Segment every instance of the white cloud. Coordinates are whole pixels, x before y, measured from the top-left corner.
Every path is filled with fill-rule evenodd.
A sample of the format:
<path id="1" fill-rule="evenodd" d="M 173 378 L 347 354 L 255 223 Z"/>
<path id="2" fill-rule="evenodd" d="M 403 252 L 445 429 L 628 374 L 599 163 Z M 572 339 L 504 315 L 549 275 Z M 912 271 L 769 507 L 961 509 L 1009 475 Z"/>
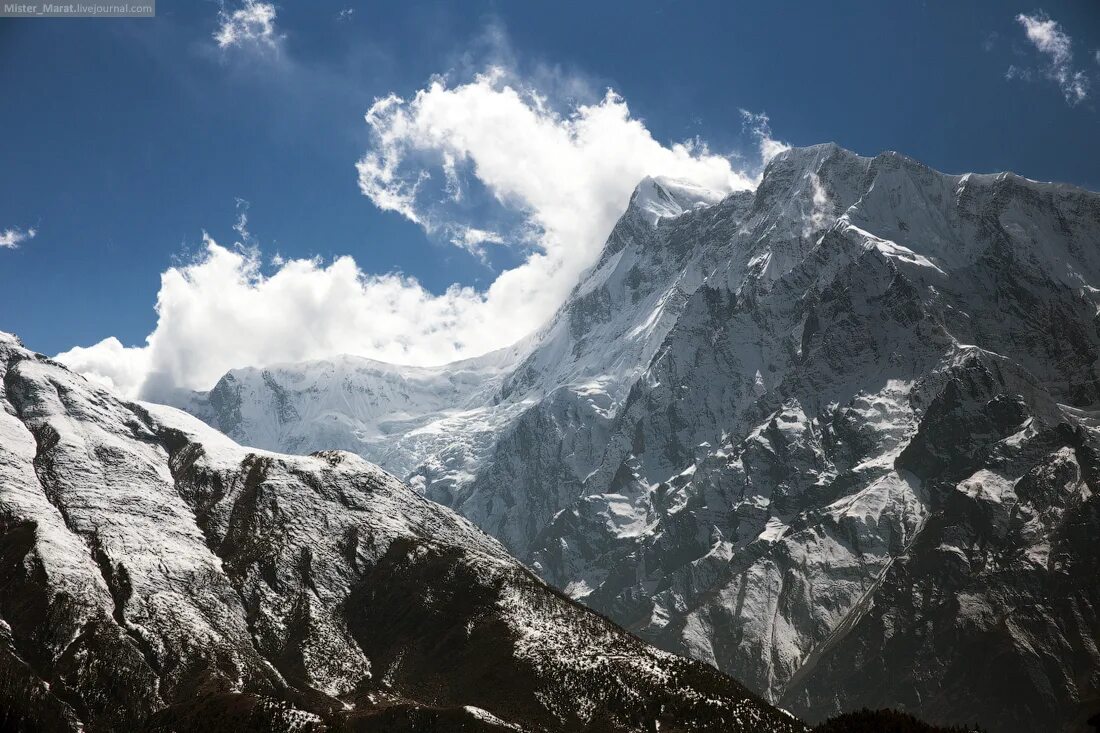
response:
<path id="1" fill-rule="evenodd" d="M 0 248 L 6 248 L 13 249 L 18 247 L 23 242 L 34 238 L 38 234 L 35 228 L 22 229 L 17 227 L 12 227 L 4 230 L 0 231 Z"/>
<path id="2" fill-rule="evenodd" d="M 1046 77 L 1057 83 L 1067 103 L 1074 105 L 1087 98 L 1089 91 L 1089 81 L 1084 72 L 1073 68 L 1072 40 L 1056 21 L 1042 13 L 1031 15 L 1021 13 L 1015 17 L 1023 28 L 1028 39 L 1038 51 L 1047 57 L 1046 65 L 1043 71 Z M 1011 67 L 1005 78 L 1029 78 L 1024 74 Z"/>
<path id="3" fill-rule="evenodd" d="M 1072 62 L 1072 43 L 1070 38 L 1059 26 L 1057 22 L 1042 14 L 1028 15 L 1022 13 L 1016 16 L 1016 20 L 1024 27 L 1026 35 L 1039 51 L 1050 56 L 1052 63 L 1059 65 L 1065 65 Z"/>
<path id="4" fill-rule="evenodd" d="M 354 8 L 344 8 L 337 13 L 337 19 L 341 21 L 349 21 L 354 13 Z"/>
<path id="5" fill-rule="evenodd" d="M 250 47 L 262 50 L 277 51 L 284 37 L 276 29 L 276 9 L 273 4 L 254 0 L 246 0 L 234 10 L 227 10 L 223 5 L 218 14 L 218 27 L 213 36 L 220 49 L 227 49 L 234 47 Z"/>
<path id="6" fill-rule="evenodd" d="M 247 248 L 227 248 L 206 237 L 203 254 L 190 263 L 163 272 L 157 303 L 158 323 L 144 347 L 123 349 L 113 337 L 86 349 L 74 349 L 57 357 L 80 373 L 91 374 L 127 393 L 154 397 L 165 389 L 210 387 L 228 368 L 323 357 L 338 353 L 355 353 L 394 362 L 437 363 L 495 346 L 483 317 L 482 297 L 472 289 L 455 287 L 440 296 L 427 292 L 414 279 L 395 274 L 375 276 L 362 272 L 351 257 L 340 257 L 326 265 L 314 259 L 287 259 L 270 275 L 263 275 L 258 251 Z"/>
<path id="7" fill-rule="evenodd" d="M 498 69 L 454 87 L 437 78 L 407 101 L 394 95 L 377 100 L 366 115 L 374 143 L 358 164 L 360 190 L 379 208 L 396 212 L 456 246 L 483 256 L 483 245 L 518 246 L 526 259 L 502 273 L 484 290 L 454 285 L 440 295 L 428 291 L 410 276 L 364 273 L 350 256 L 332 260 L 271 259 L 274 274 L 263 274 L 259 249 L 251 244 L 243 222 L 236 229 L 244 241 L 226 248 L 207 238 L 200 258 L 164 272 L 157 303 L 158 324 L 143 347 L 124 349 L 114 339 L 57 357 L 77 370 L 108 378 L 123 392 L 153 397 L 170 387 L 208 388 L 229 368 L 351 353 L 397 363 L 429 365 L 477 355 L 514 343 L 546 321 L 597 256 L 638 181 L 649 174 L 683 178 L 723 193 L 755 186 L 755 175 L 735 169 L 728 157 L 711 153 L 701 141 L 666 145 L 655 140 L 642 121 L 633 117 L 624 99 L 611 92 L 592 104 L 575 104 L 556 112 L 552 101 Z M 504 231 L 482 216 L 464 220 L 466 192 L 487 199 L 510 224 Z M 780 144 L 757 135 L 762 152 Z"/>

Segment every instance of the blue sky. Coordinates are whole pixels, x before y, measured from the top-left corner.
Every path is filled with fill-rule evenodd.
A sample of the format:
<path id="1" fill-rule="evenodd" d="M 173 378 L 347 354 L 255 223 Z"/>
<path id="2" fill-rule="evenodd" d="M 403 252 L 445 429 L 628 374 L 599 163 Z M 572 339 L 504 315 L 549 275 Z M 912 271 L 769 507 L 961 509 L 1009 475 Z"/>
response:
<path id="1" fill-rule="evenodd" d="M 0 82 L 6 109 L 0 120 L 0 246 L 0 277 L 0 329 L 17 332 L 30 347 L 50 354 L 116 337 L 125 346 L 144 347 L 134 380 L 160 370 L 177 386 L 197 386 L 226 365 L 313 356 L 341 349 L 425 364 L 503 344 L 476 335 L 477 329 L 512 333 L 474 307 L 490 285 L 534 256 L 556 261 L 530 278 L 549 278 L 547 286 L 500 296 L 496 312 L 514 312 L 517 332 L 536 322 L 598 247 L 607 207 L 626 200 L 622 182 L 590 178 L 583 166 L 608 168 L 610 151 L 568 140 L 572 168 L 558 168 L 553 148 L 529 161 L 512 149 L 506 152 L 532 175 L 523 181 L 491 176 L 488 143 L 465 144 L 472 135 L 507 136 L 512 127 L 501 89 L 512 88 L 537 115 L 549 145 L 586 134 L 568 125 L 579 104 L 629 114 L 661 149 L 640 141 L 649 168 L 623 166 L 622 178 L 646 172 L 701 176 L 717 188 L 736 187 L 759 171 L 761 139 L 800 145 L 832 140 L 866 155 L 892 148 L 950 172 L 1003 170 L 1100 189 L 1100 4 L 1091 1 L 1033 4 L 1006 2 L 929 3 L 557 2 L 370 3 L 333 2 L 159 2 L 155 20 L 0 20 Z M 428 173 L 413 205 L 388 211 L 365 188 L 356 164 L 373 151 L 410 185 Z M 435 95 L 447 120 L 500 103 L 502 113 L 435 137 L 428 111 L 408 104 L 440 74 L 445 80 Z M 216 301 L 233 288 L 198 267 L 214 258 L 203 232 L 226 248 L 224 265 L 241 298 L 219 309 Z M 281 326 L 260 323 L 274 298 L 301 303 L 302 322 Z M 324 324 L 314 347 L 270 347 L 329 319 L 353 323 L 357 336 Z M 405 279 L 380 282 L 343 300 L 337 292 L 388 272 L 416 278 L 419 291 Z M 253 330 L 263 336 L 217 363 L 201 362 L 194 352 L 224 352 Z M 390 93 L 405 99 L 371 127 L 363 115 Z M 598 222 L 576 230 L 568 222 L 570 180 L 576 178 L 579 216 Z M 248 308 L 258 311 L 211 339 L 202 334 Z M 399 310 L 433 326 L 410 336 L 408 323 L 385 319 Z M 462 248 L 451 241 L 468 232 L 493 232 L 491 239 Z M 415 141 L 403 138 L 398 113 L 422 123 Z M 432 300 L 455 285 L 468 287 L 459 305 Z M 158 332 L 158 292 L 162 315 L 176 308 L 150 352 L 145 338 Z M 300 264 L 260 295 L 260 283 L 285 269 L 287 260 Z M 768 115 L 770 130 L 748 124 L 742 110 Z M 452 150 L 462 150 L 452 181 L 441 161 Z M 179 290 L 161 289 L 165 272 L 176 274 Z M 559 188 L 546 194 L 531 181 L 551 181 Z M 685 140 L 697 141 L 688 152 L 668 152 Z M 725 155 L 730 171 L 713 168 Z"/>

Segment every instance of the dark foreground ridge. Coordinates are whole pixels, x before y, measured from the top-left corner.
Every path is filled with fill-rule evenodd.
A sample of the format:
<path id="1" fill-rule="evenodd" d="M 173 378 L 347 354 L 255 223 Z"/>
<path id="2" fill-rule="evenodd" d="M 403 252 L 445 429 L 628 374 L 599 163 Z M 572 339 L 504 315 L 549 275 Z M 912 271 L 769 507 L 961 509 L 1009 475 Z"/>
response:
<path id="1" fill-rule="evenodd" d="M 85 731 L 771 731 L 805 731 L 803 724 L 766 703 L 708 665 L 656 650 L 548 587 L 467 520 L 426 500 L 383 471 L 351 454 L 334 452 L 297 457 L 247 450 L 174 409 L 125 402 L 0 333 L 0 725 L 4 730 Z"/>
<path id="2" fill-rule="evenodd" d="M 971 731 L 981 731 L 980 727 L 960 726 L 941 727 L 927 724 L 913 716 L 902 712 L 887 709 L 879 710 L 861 710 L 842 714 L 814 727 L 812 733 L 967 733 Z"/>

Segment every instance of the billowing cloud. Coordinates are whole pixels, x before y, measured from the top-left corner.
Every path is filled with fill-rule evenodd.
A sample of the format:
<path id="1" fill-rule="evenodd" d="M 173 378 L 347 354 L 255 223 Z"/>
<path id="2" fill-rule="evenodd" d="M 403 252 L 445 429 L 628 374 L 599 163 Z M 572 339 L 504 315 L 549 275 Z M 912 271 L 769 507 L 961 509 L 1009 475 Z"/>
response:
<path id="1" fill-rule="evenodd" d="M 1015 19 L 1023 28 L 1027 38 L 1046 59 L 1043 74 L 1058 85 L 1067 103 L 1075 105 L 1087 98 L 1089 91 L 1089 81 L 1084 71 L 1074 70 L 1073 63 L 1072 40 L 1056 21 L 1041 12 L 1033 15 L 1020 13 Z M 1029 79 L 1029 75 L 1011 66 L 1005 78 Z"/>
<path id="2" fill-rule="evenodd" d="M 538 326 L 562 300 L 584 269 L 591 265 L 638 181 L 646 175 L 660 174 L 685 179 L 725 192 L 754 185 L 750 176 L 734 169 L 729 159 L 712 153 L 700 142 L 663 145 L 654 139 L 642 121 L 633 118 L 624 99 L 610 91 L 594 103 L 577 105 L 559 114 L 537 90 L 526 88 L 497 68 L 453 88 L 438 78 L 408 101 L 393 95 L 377 101 L 365 116 L 377 143 L 358 163 L 360 190 L 380 208 L 395 211 L 432 232 L 454 226 L 448 203 L 465 197 L 458 170 L 465 171 L 499 203 L 524 215 L 523 225 L 513 234 L 534 250 L 522 266 L 503 272 L 486 293 L 486 307 L 518 324 L 508 335 L 513 340 Z M 442 174 L 446 193 L 442 205 L 431 183 L 434 172 Z"/>
<path id="3" fill-rule="evenodd" d="M 133 395 L 139 386 L 143 384 L 149 372 L 150 349 L 126 347 L 115 337 L 109 337 L 90 347 L 76 347 L 58 356 L 63 362 L 93 381 L 128 395 Z"/>
<path id="4" fill-rule="evenodd" d="M 340 257 L 327 264 L 311 259 L 284 259 L 272 275 L 262 274 L 260 252 L 248 247 L 223 247 L 207 236 L 201 255 L 189 263 L 163 272 L 157 303 L 158 322 L 145 347 L 123 349 L 113 337 L 87 349 L 72 349 L 57 358 L 79 372 L 90 374 L 126 393 L 155 397 L 165 389 L 210 387 L 228 368 L 323 357 L 339 353 L 353 353 L 401 363 L 439 363 L 500 345 L 490 335 L 494 324 L 486 322 L 482 296 L 470 288 L 454 287 L 441 295 L 431 294 L 411 278 L 393 274 L 374 276 L 363 272 L 350 256 Z"/>
<path id="5" fill-rule="evenodd" d="M 22 229 L 17 227 L 11 227 L 0 231 L 0 248 L 4 248 L 13 249 L 19 247 L 21 243 L 34 238 L 37 234 L 37 230 L 33 228 Z"/>
<path id="6" fill-rule="evenodd" d="M 245 0 L 241 5 L 231 10 L 223 6 L 218 14 L 218 26 L 213 36 L 220 49 L 227 49 L 233 47 L 249 47 L 265 50 L 277 50 L 282 40 L 282 36 L 276 28 L 276 9 L 273 4 L 254 0 Z"/>
<path id="7" fill-rule="evenodd" d="M 79 371 L 93 373 L 127 393 L 153 398 L 171 388 L 209 388 L 228 368 L 324 357 L 345 352 L 397 363 L 429 365 L 477 355 L 512 344 L 545 322 L 597 256 L 638 181 L 650 174 L 685 179 L 722 193 L 755 186 L 755 173 L 735 169 L 729 157 L 714 154 L 700 141 L 666 144 L 657 141 L 620 96 L 610 91 L 594 102 L 558 109 L 544 96 L 496 69 L 455 87 L 438 78 L 407 100 L 393 95 L 377 100 L 365 116 L 374 141 L 358 164 L 360 190 L 378 207 L 400 214 L 440 239 L 479 255 L 485 245 L 517 247 L 523 262 L 499 273 L 485 290 L 457 285 L 433 294 L 408 275 L 366 273 L 347 255 L 329 263 L 298 259 L 272 259 L 273 274 L 264 274 L 259 249 L 237 228 L 244 242 L 226 248 L 207 237 L 201 257 L 163 273 L 157 304 L 158 324 L 143 347 L 124 349 L 113 339 L 57 357 Z M 483 197 L 505 216 L 506 230 L 467 208 L 467 194 Z M 761 150 L 775 148 L 760 137 Z"/>

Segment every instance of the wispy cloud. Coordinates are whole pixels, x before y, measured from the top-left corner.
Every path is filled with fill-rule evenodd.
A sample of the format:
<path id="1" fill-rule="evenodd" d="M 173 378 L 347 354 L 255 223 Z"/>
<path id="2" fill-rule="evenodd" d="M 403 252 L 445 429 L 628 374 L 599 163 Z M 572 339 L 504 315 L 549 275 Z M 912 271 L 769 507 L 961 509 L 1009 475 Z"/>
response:
<path id="1" fill-rule="evenodd" d="M 218 26 L 213 36 L 219 48 L 224 50 L 232 48 L 248 48 L 270 52 L 278 52 L 284 37 L 278 30 L 276 24 L 276 9 L 273 4 L 254 0 L 245 0 L 242 4 L 230 10 L 223 5 L 218 14 Z"/>
<path id="2" fill-rule="evenodd" d="M 740 113 L 742 117 L 743 129 L 752 135 L 756 140 L 762 163 L 766 164 L 773 158 L 791 148 L 790 145 L 773 137 L 770 128 L 770 119 L 766 113 L 754 113 L 741 108 Z"/>
<path id="3" fill-rule="evenodd" d="M 460 248 L 479 258 L 483 264 L 487 264 L 487 259 L 484 244 L 505 245 L 504 237 L 496 232 L 475 227 L 460 225 L 453 225 L 447 228 L 450 232 L 450 242 Z"/>
<path id="4" fill-rule="evenodd" d="M 1084 71 L 1075 69 L 1073 63 L 1072 39 L 1057 22 L 1041 11 L 1032 15 L 1022 13 L 1016 16 L 1016 20 L 1024 29 L 1027 39 L 1045 58 L 1042 70 L 1044 76 L 1057 84 L 1067 103 L 1073 106 L 1085 100 L 1088 96 L 1090 89 L 1089 80 Z M 1030 80 L 1031 76 L 1029 71 L 1010 67 L 1005 78 Z"/>
<path id="5" fill-rule="evenodd" d="M 37 230 L 33 228 L 24 229 L 16 227 L 13 227 L 0 231 L 0 248 L 14 249 L 17 248 L 24 242 L 34 238 L 37 234 Z"/>
<path id="6" fill-rule="evenodd" d="M 337 19 L 341 21 L 349 21 L 352 17 L 354 13 L 354 8 L 344 8 L 337 13 Z"/>

